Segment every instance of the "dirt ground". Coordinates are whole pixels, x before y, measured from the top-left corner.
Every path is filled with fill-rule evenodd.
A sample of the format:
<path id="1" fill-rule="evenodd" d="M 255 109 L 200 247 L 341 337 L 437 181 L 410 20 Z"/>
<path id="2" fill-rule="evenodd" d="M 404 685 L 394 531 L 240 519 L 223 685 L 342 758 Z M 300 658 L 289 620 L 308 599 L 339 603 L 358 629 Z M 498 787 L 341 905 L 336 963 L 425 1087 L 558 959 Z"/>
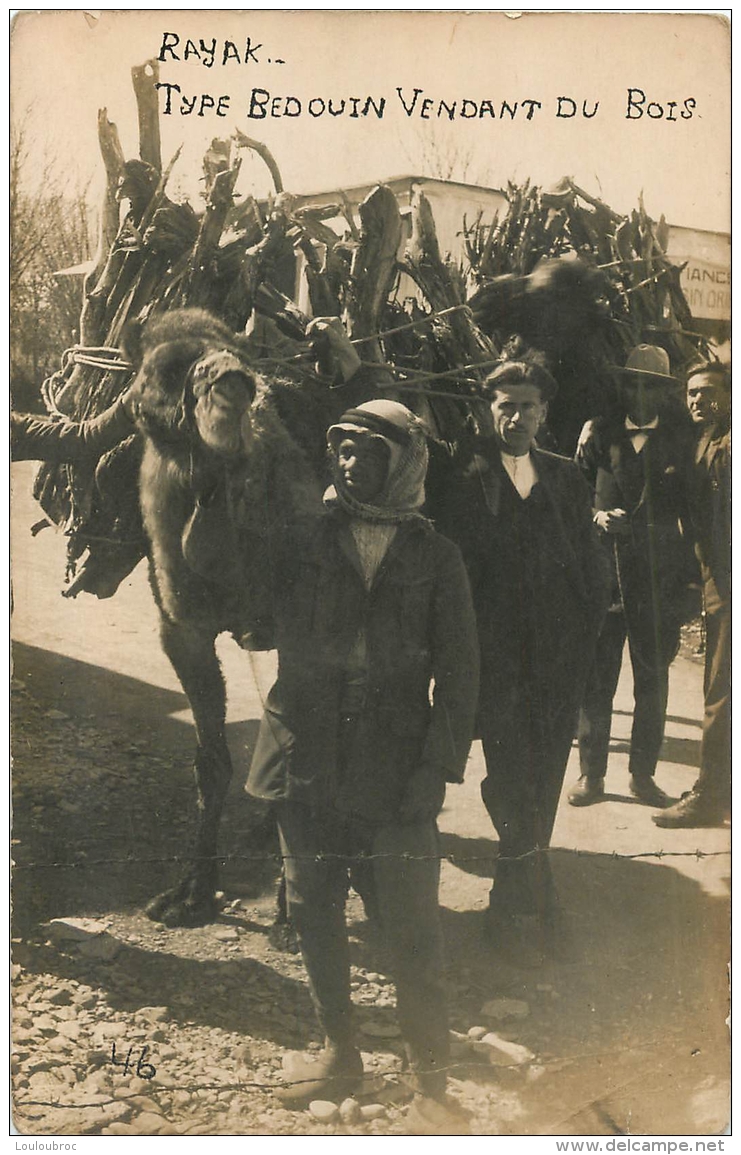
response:
<path id="1" fill-rule="evenodd" d="M 269 939 L 278 866 L 272 830 L 241 790 L 263 700 L 274 670 L 271 654 L 251 659 L 229 642 L 220 647 L 230 693 L 228 729 L 236 770 L 222 831 L 224 909 L 216 924 L 193 930 L 165 930 L 140 914 L 145 900 L 177 879 L 194 824 L 193 731 L 187 704 L 157 644 L 155 612 L 142 566 L 110 602 L 61 599 L 65 543 L 49 529 L 33 539 L 27 529 L 40 515 L 28 496 L 34 466 L 13 466 L 14 507 L 13 850 L 13 1122 L 21 1134 L 404 1134 L 407 1106 L 399 1075 L 402 1053 L 384 952 L 356 897 L 348 905 L 358 1031 L 367 1075 L 362 1092 L 344 1119 L 284 1110 L 272 1092 L 287 1052 L 319 1045 L 300 957 L 274 948 Z M 729 1120 L 728 981 L 728 830 L 660 831 L 626 792 L 631 683 L 624 675 L 617 697 L 607 799 L 584 811 L 561 805 L 551 854 L 568 930 L 557 955 L 540 964 L 482 944 L 481 925 L 497 845 L 478 793 L 484 762 L 475 744 L 465 785 L 451 790 L 440 822 L 444 860 L 442 891 L 454 1048 L 451 1092 L 470 1112 L 473 1133 L 496 1135 L 718 1134 Z M 675 798 L 695 780 L 699 747 L 702 669 L 691 637 L 672 669 L 668 726 L 657 781 Z M 497 1035 L 504 1048 L 478 1042 L 485 1032 Z M 566 787 L 578 773 L 573 752 Z"/>

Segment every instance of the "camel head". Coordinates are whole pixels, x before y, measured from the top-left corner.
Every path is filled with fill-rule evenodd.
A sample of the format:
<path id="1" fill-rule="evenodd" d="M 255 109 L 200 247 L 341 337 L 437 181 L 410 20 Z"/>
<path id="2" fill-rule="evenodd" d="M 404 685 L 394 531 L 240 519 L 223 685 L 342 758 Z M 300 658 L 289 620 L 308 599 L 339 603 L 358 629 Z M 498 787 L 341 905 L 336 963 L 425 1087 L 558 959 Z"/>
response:
<path id="1" fill-rule="evenodd" d="M 228 459 L 248 452 L 252 438 L 251 408 L 260 379 L 249 367 L 239 338 L 222 322 L 204 310 L 180 309 L 154 317 L 142 326 L 130 327 L 124 335 L 124 351 L 138 370 L 133 389 L 138 405 L 139 419 L 143 432 L 162 447 L 204 447 L 211 454 Z"/>

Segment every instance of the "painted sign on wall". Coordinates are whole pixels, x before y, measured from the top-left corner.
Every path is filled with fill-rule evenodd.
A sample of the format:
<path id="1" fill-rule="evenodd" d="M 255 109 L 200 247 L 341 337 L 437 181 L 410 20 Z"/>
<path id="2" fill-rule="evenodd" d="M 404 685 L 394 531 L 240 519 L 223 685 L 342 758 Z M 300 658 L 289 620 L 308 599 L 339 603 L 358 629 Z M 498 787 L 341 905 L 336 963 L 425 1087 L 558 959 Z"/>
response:
<path id="1" fill-rule="evenodd" d="M 683 257 L 672 255 L 672 259 L 678 264 L 687 259 L 687 264 L 681 274 L 681 285 L 694 317 L 722 320 L 730 319 L 731 311 L 731 272 L 730 267 L 709 262 L 696 257 Z"/>

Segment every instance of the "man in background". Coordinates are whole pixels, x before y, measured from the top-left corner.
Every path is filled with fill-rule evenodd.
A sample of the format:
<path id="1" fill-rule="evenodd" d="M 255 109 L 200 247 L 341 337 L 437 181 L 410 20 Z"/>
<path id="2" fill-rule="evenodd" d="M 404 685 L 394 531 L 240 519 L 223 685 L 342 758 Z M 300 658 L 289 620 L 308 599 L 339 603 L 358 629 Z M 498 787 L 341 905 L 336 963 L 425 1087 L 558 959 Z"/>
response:
<path id="1" fill-rule="evenodd" d="M 641 344 L 630 352 L 617 390 L 623 411 L 613 419 L 588 421 L 580 439 L 575 458 L 594 495 L 595 521 L 613 565 L 613 599 L 599 638 L 594 665 L 588 680 L 578 726 L 581 777 L 568 796 L 572 806 L 586 806 L 603 799 L 613 707 L 627 635 L 633 678 L 634 703 L 629 762 L 629 789 L 635 799 L 658 808 L 671 803 L 654 778 L 664 733 L 669 667 L 678 650 L 681 624 L 686 617 L 689 584 L 696 578 L 688 505 L 688 458 L 691 430 L 682 406 L 673 414 L 672 396 L 677 386 L 664 348 Z"/>
<path id="2" fill-rule="evenodd" d="M 700 563 L 706 623 L 706 639 L 704 685 L 704 706 L 700 774 L 692 789 L 673 806 L 652 817 L 656 825 L 669 828 L 720 825 L 730 802 L 730 665 L 731 643 L 730 543 L 731 533 L 730 506 L 730 420 L 731 378 L 730 367 L 719 363 L 702 363 L 691 369 L 687 383 L 687 402 L 691 418 L 699 431 L 690 483 L 690 510 L 696 538 L 696 551 Z"/>

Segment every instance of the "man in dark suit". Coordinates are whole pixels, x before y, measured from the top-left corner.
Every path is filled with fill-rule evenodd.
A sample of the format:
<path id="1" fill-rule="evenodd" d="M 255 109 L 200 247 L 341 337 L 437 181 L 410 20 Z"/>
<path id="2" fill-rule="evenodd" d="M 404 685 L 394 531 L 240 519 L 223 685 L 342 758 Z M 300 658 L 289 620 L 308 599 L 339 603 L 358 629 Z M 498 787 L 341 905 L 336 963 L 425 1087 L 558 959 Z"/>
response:
<path id="1" fill-rule="evenodd" d="M 706 625 L 703 726 L 699 777 L 690 791 L 672 806 L 652 818 L 657 825 L 668 828 L 720 825 L 729 807 L 731 759 L 730 705 L 731 627 L 730 554 L 731 530 L 730 489 L 730 421 L 731 381 L 730 368 L 720 363 L 704 363 L 693 367 L 687 378 L 687 402 L 691 418 L 700 432 L 695 450 L 690 482 L 690 510 L 696 536 L 696 551 L 700 562 Z"/>
<path id="2" fill-rule="evenodd" d="M 493 434 L 477 439 L 454 474 L 429 503 L 438 529 L 458 543 L 468 570 L 477 616 L 481 661 L 478 725 L 487 767 L 481 795 L 499 836 L 499 855 L 486 926 L 492 934 L 534 921 L 536 928 L 550 927 L 555 897 L 546 850 L 549 845 L 584 684 L 609 593 L 609 574 L 593 523 L 589 491 L 574 462 L 536 448 L 534 442 L 558 386 L 534 356 L 502 363 L 485 381 L 493 426 Z"/>
<path id="3" fill-rule="evenodd" d="M 688 607 L 688 586 L 697 577 L 692 548 L 687 491 L 690 429 L 683 408 L 672 409 L 672 396 L 678 383 L 670 373 L 668 354 L 658 346 L 640 345 L 633 349 L 621 374 L 619 394 L 623 412 L 614 419 L 586 423 L 575 457 L 594 494 L 595 519 L 614 567 L 613 601 L 602 629 L 579 720 L 580 778 L 568 797 L 571 805 L 584 806 L 600 800 L 604 794 L 613 703 L 627 635 L 634 682 L 634 707 L 629 764 L 629 788 L 634 797 L 655 807 L 666 807 L 670 800 L 655 782 L 654 776 L 663 738 L 668 690 L 668 671 L 679 647 L 680 628 Z"/>

